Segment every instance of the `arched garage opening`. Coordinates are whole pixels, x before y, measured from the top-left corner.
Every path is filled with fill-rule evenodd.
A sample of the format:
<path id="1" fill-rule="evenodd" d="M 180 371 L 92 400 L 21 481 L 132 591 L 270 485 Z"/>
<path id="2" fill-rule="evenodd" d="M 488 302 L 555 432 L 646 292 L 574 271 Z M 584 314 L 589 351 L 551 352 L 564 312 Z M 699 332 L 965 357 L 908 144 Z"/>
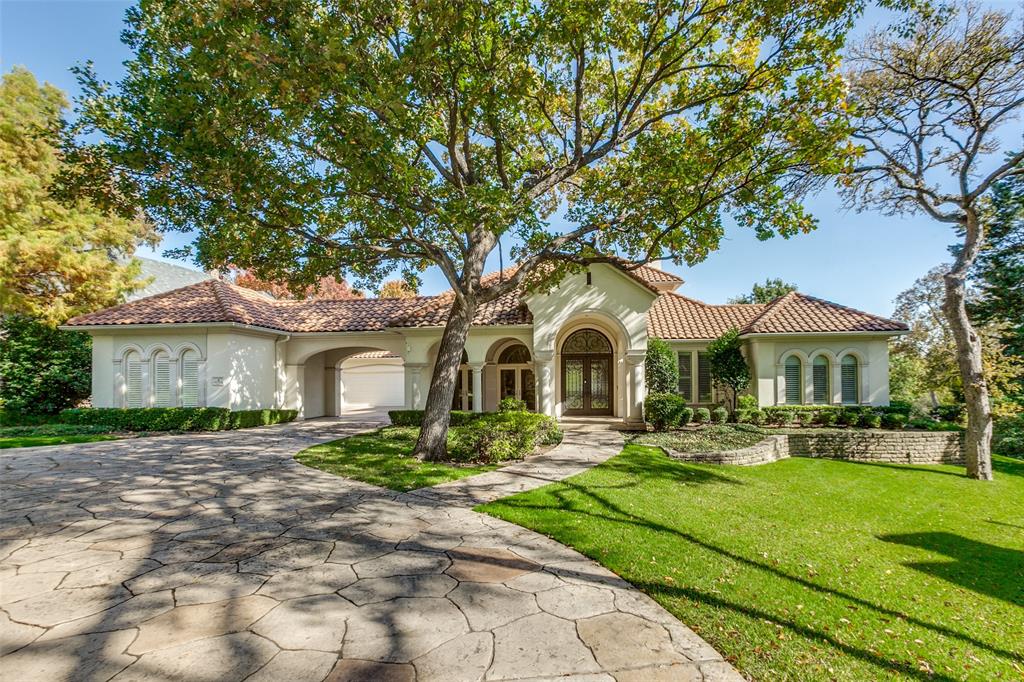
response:
<path id="1" fill-rule="evenodd" d="M 306 419 L 324 416 L 338 416 L 353 413 L 403 408 L 405 401 L 404 365 L 402 358 L 390 351 L 372 347 L 345 347 L 318 352 L 307 358 L 302 369 L 303 377 L 302 395 L 303 415 Z"/>

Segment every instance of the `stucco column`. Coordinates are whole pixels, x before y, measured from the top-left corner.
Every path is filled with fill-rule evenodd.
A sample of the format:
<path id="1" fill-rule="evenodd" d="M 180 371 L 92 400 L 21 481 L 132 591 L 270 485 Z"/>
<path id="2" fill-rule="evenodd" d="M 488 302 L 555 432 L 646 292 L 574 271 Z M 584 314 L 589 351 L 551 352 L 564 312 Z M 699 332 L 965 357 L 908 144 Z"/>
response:
<path id="1" fill-rule="evenodd" d="M 626 402 L 626 409 L 623 417 L 626 422 L 636 423 L 643 421 L 643 402 L 645 395 L 644 363 L 646 352 L 642 350 L 628 350 L 625 355 L 626 375 L 627 379 Z"/>
<path id="2" fill-rule="evenodd" d="M 405 409 L 419 409 L 421 405 L 421 399 L 423 396 L 422 384 L 423 368 L 426 367 L 426 363 L 406 362 L 404 366 L 405 392 Z"/>
<path id="3" fill-rule="evenodd" d="M 478 413 L 483 411 L 483 385 L 482 374 L 485 363 L 471 363 L 470 366 L 472 378 L 472 389 L 473 393 L 472 400 L 472 411 Z"/>
<path id="4" fill-rule="evenodd" d="M 535 368 L 538 384 L 538 404 L 539 412 L 552 417 L 556 417 L 556 394 L 554 362 L 554 351 L 535 351 L 534 356 Z"/>
<path id="5" fill-rule="evenodd" d="M 283 395 L 284 396 L 283 405 L 283 409 L 293 409 L 298 411 L 298 419 L 304 419 L 303 408 L 303 394 L 304 372 L 304 365 L 300 364 L 287 364 L 285 367 L 285 375 Z"/>

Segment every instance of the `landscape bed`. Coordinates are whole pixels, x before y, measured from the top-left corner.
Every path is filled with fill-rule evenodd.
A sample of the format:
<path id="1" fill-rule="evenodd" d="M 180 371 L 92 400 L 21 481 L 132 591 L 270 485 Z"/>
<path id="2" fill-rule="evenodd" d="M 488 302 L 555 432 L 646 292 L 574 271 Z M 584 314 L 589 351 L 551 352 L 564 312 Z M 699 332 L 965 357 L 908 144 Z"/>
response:
<path id="1" fill-rule="evenodd" d="M 725 468 L 674 461 L 655 448 L 628 444 L 621 454 L 584 474 L 483 506 L 479 510 L 543 533 L 590 556 L 652 596 L 753 679 L 863 680 L 896 677 L 907 679 L 1019 679 L 1024 671 L 1024 462 L 995 456 L 996 481 L 987 484 L 966 478 L 961 468 L 950 466 L 912 466 L 790 458 L 765 467 Z"/>

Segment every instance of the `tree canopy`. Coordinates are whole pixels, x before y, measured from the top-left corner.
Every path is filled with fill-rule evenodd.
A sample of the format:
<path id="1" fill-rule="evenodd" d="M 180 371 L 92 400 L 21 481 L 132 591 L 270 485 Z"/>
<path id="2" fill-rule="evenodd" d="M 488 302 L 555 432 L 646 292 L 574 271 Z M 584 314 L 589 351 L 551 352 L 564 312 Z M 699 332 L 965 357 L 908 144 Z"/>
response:
<path id="1" fill-rule="evenodd" d="M 752 287 L 751 293 L 742 295 L 729 299 L 728 303 L 739 304 L 764 304 L 769 303 L 782 296 L 790 292 L 797 290 L 797 285 L 786 282 L 780 278 L 767 278 L 763 284 L 758 283 L 754 283 Z"/>
<path id="2" fill-rule="evenodd" d="M 17 67 L 3 76 L 0 86 L 0 282 L 0 310 L 5 314 L 24 313 L 58 323 L 73 315 L 120 302 L 123 293 L 136 289 L 139 268 L 128 259 L 140 242 L 154 239 L 150 225 L 127 210 L 113 206 L 110 193 L 117 180 L 109 174 L 98 176 L 95 157 L 88 165 L 79 164 L 91 150 L 73 145 L 61 115 L 67 104 L 63 93 L 49 84 L 40 85 L 29 71 Z"/>

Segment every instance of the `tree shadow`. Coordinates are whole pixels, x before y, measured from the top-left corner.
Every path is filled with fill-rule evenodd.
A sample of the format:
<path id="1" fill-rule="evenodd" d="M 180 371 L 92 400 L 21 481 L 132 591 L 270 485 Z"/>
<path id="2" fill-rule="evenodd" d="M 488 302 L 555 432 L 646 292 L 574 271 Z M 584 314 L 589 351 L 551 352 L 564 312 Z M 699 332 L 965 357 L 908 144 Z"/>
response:
<path id="1" fill-rule="evenodd" d="M 878 537 L 883 541 L 917 548 L 947 556 L 951 561 L 908 562 L 903 565 L 978 593 L 999 599 L 1020 606 L 1024 606 L 1024 552 L 970 539 L 954 533 L 942 532 L 921 532 L 917 533 L 884 535 Z"/>

